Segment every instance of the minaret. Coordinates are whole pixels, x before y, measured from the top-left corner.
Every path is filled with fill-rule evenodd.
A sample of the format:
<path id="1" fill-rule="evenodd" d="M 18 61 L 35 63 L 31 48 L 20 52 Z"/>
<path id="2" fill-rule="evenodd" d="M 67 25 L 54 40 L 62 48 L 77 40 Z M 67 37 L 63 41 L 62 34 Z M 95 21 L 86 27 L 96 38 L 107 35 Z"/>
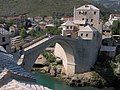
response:
<path id="1" fill-rule="evenodd" d="M 76 9 L 74 5 L 74 19 L 75 21 L 76 13 Z"/>

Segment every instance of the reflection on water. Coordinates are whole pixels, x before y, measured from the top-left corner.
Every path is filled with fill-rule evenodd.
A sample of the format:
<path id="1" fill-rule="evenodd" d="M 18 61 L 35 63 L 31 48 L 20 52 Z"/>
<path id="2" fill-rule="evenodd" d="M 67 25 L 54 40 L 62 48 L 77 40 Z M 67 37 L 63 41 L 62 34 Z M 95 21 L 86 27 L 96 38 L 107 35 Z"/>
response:
<path id="1" fill-rule="evenodd" d="M 115 90 L 112 88 L 98 89 L 99 88 L 89 87 L 71 87 L 67 85 L 61 81 L 58 80 L 53 78 L 54 77 L 51 77 L 48 75 L 40 73 L 36 72 L 38 73 L 35 73 L 36 79 L 37 77 L 37 83 L 50 88 L 54 90 Z"/>

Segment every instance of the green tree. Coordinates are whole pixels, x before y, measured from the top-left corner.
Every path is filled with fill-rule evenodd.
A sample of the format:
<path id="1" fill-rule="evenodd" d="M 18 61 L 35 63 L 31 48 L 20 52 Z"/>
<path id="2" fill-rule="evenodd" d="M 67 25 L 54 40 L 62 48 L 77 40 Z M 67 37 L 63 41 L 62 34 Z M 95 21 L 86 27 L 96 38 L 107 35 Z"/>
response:
<path id="1" fill-rule="evenodd" d="M 5 21 L 8 26 L 11 26 L 17 22 L 13 20 L 7 20 Z"/>
<path id="2" fill-rule="evenodd" d="M 5 23 L 5 20 L 2 18 L 0 18 L 0 22 L 1 24 Z"/>
<path id="3" fill-rule="evenodd" d="M 120 35 L 120 20 L 116 20 L 114 21 L 113 22 L 112 29 L 112 33 L 115 35 Z"/>
<path id="4" fill-rule="evenodd" d="M 55 62 L 56 59 L 54 55 L 50 52 L 48 52 L 44 51 L 43 54 L 44 57 L 51 63 Z"/>
<path id="5" fill-rule="evenodd" d="M 20 35 L 22 39 L 24 39 L 26 35 L 26 31 L 25 28 L 22 28 L 20 31 Z"/>
<path id="6" fill-rule="evenodd" d="M 49 27 L 45 29 L 45 32 L 50 34 L 53 35 L 60 35 L 61 34 L 61 30 L 60 30 L 56 27 Z"/>
<path id="7" fill-rule="evenodd" d="M 29 33 L 32 37 L 34 37 L 36 32 L 35 31 L 33 28 Z"/>
<path id="8" fill-rule="evenodd" d="M 19 29 L 25 28 L 24 27 L 23 23 L 19 23 L 18 26 Z"/>

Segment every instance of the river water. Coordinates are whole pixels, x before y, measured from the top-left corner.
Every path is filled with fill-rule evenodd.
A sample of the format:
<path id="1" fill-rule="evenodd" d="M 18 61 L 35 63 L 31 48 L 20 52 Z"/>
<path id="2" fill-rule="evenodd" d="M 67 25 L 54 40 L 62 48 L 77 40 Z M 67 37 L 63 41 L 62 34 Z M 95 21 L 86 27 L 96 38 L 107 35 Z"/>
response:
<path id="1" fill-rule="evenodd" d="M 112 88 L 108 88 L 100 89 L 93 87 L 71 87 L 67 85 L 63 82 L 50 76 L 49 75 L 38 72 L 35 72 L 34 75 L 36 76 L 37 80 L 37 84 L 39 84 L 47 87 L 54 90 L 115 90 Z"/>

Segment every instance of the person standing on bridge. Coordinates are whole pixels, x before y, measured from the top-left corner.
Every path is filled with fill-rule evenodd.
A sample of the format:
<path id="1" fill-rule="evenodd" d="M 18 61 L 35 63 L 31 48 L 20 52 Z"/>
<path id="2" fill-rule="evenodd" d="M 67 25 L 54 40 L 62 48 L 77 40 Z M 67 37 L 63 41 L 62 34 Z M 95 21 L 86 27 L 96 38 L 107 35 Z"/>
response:
<path id="1" fill-rule="evenodd" d="M 48 36 L 49 40 L 51 37 L 50 33 Z"/>

